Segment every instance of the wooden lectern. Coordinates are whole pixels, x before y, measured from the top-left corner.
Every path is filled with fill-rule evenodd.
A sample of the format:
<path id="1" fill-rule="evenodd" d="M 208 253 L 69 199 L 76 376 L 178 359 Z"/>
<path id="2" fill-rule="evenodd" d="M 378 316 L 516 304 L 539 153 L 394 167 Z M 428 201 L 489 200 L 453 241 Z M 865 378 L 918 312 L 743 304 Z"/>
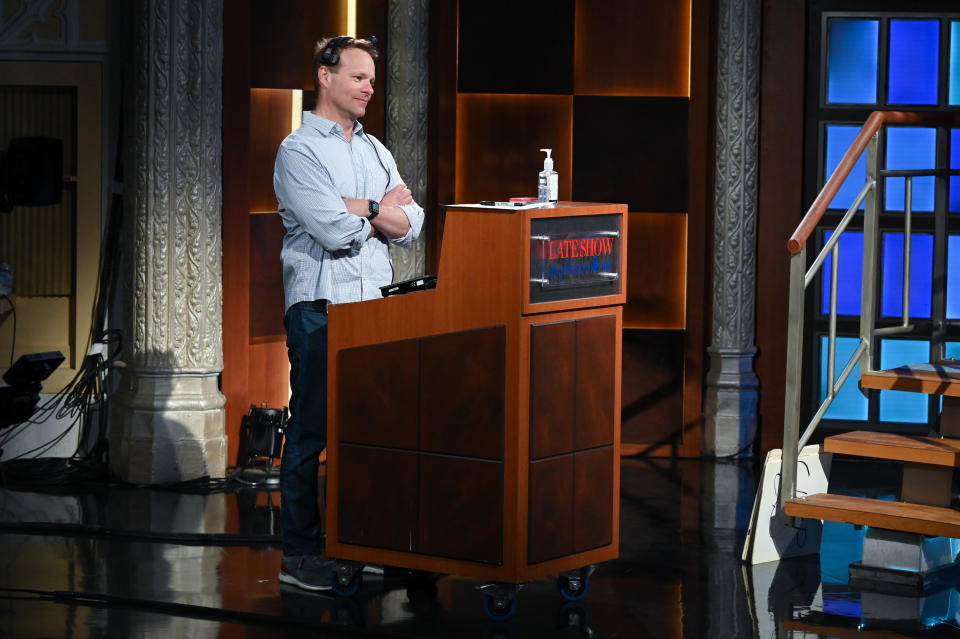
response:
<path id="1" fill-rule="evenodd" d="M 452 206 L 447 210 L 436 289 L 329 308 L 327 554 L 335 559 L 387 565 L 516 584 L 618 557 L 621 331 L 626 289 L 626 205 L 563 202 L 552 208 L 513 210 Z"/>

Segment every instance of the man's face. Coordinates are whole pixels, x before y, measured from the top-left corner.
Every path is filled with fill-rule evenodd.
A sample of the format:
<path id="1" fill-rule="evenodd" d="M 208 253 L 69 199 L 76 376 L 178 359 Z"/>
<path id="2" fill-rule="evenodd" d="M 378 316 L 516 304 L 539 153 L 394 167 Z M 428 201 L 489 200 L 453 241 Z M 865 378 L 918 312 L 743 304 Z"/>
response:
<path id="1" fill-rule="evenodd" d="M 347 48 L 340 52 L 340 60 L 334 69 L 330 69 L 329 80 L 326 93 L 330 104 L 335 108 L 348 120 L 354 121 L 362 117 L 374 92 L 375 66 L 373 59 L 367 52 L 357 48 Z"/>

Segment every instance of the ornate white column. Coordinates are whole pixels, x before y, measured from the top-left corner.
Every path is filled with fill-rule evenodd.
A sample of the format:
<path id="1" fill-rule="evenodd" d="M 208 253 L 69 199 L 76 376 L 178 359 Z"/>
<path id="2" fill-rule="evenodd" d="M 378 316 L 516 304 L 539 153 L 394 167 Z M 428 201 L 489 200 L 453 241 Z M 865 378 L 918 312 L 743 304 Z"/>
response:
<path id="1" fill-rule="evenodd" d="M 132 57 L 125 122 L 124 221 L 127 248 L 124 373 L 110 439 L 110 467 L 126 481 L 152 483 L 183 481 L 206 475 L 224 476 L 226 465 L 223 396 L 218 387 L 218 376 L 223 367 L 222 346 L 221 220 L 222 0 L 137 0 L 133 14 Z"/>
<path id="2" fill-rule="evenodd" d="M 400 174 L 406 180 L 415 200 L 422 205 L 426 200 L 428 112 L 428 84 L 429 0 L 389 0 L 388 14 L 386 107 L 387 111 L 386 142 L 388 148 L 395 156 Z M 391 247 L 396 280 L 401 281 L 423 274 L 425 267 L 425 243 L 422 234 L 420 239 L 408 249 Z M 435 215 L 435 211 L 426 211 L 426 215 Z"/>
<path id="3" fill-rule="evenodd" d="M 718 12 L 716 109 L 716 132 L 712 342 L 709 348 L 710 368 L 706 381 L 705 429 L 702 447 L 705 454 L 730 455 L 743 451 L 754 440 L 757 423 L 758 380 L 752 366 L 755 353 L 756 245 L 760 62 L 761 30 L 761 0 L 720 0 Z"/>

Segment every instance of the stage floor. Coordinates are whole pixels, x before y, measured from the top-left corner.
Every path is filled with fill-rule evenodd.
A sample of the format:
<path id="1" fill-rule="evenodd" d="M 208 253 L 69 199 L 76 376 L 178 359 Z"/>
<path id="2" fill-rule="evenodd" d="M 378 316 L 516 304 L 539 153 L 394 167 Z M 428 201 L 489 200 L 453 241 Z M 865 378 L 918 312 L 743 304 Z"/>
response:
<path id="1" fill-rule="evenodd" d="M 621 491 L 621 558 L 598 566 L 585 599 L 570 603 L 560 596 L 554 579 L 530 582 L 519 592 L 516 613 L 506 622 L 494 622 L 485 615 L 479 581 L 449 576 L 412 575 L 388 568 L 384 577 L 367 575 L 360 591 L 350 598 L 308 593 L 279 583 L 279 491 L 248 489 L 207 493 L 197 488 L 189 492 L 101 483 L 68 488 L 0 490 L 0 636 L 8 638 L 69 637 L 380 637 L 767 637 L 878 636 L 956 636 L 960 631 L 960 617 L 950 617 L 956 588 L 927 598 L 877 599 L 846 586 L 846 566 L 859 559 L 861 533 L 850 526 L 827 526 L 823 554 L 755 567 L 743 566 L 739 559 L 759 471 L 755 462 L 624 458 Z M 857 492 L 866 474 L 862 462 L 836 460 L 832 487 Z M 897 470 L 886 465 L 870 471 L 895 487 Z"/>

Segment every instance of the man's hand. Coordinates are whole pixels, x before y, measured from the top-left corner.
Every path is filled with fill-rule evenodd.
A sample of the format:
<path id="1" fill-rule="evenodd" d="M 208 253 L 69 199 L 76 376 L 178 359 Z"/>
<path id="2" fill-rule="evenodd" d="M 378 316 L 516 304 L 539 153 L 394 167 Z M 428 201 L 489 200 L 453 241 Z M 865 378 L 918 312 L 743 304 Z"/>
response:
<path id="1" fill-rule="evenodd" d="M 380 207 L 406 205 L 414 203 L 410 189 L 406 188 L 405 184 L 399 184 L 386 193 L 380 202 Z"/>

